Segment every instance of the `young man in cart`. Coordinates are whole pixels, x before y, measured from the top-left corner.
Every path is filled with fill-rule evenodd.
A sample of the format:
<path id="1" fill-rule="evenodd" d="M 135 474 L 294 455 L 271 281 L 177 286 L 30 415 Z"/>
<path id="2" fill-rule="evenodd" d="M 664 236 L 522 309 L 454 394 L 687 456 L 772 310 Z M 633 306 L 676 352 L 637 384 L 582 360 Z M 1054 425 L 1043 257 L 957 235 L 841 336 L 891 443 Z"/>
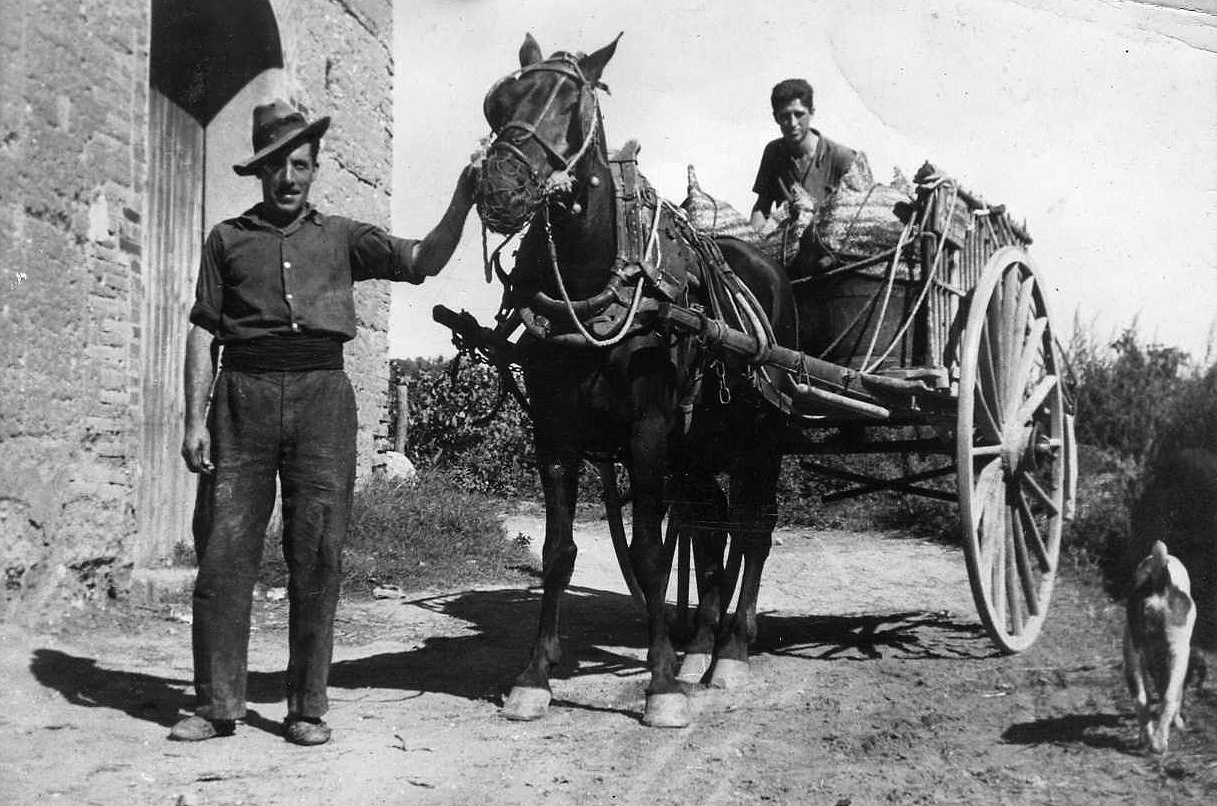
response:
<path id="1" fill-rule="evenodd" d="M 757 196 L 751 215 L 751 224 L 759 230 L 772 211 L 773 204 L 795 200 L 795 185 L 801 186 L 817 207 L 834 192 L 857 158 L 858 152 L 826 137 L 810 125 L 814 114 L 814 90 L 806 80 L 794 78 L 781 81 L 772 88 L 770 100 L 773 116 L 782 136 L 766 144 L 752 190 Z"/>

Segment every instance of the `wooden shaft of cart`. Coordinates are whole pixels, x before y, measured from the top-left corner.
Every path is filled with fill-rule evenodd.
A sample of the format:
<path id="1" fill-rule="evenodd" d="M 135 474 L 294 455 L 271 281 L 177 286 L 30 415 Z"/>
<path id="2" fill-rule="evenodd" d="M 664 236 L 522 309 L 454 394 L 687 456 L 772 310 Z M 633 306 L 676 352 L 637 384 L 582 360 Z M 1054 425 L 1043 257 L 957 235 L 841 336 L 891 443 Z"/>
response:
<path id="1" fill-rule="evenodd" d="M 898 399 L 913 393 L 926 391 L 919 384 L 861 372 L 779 345 L 766 345 L 753 336 L 730 327 L 697 311 L 665 302 L 659 309 L 660 318 L 678 330 L 696 335 L 712 348 L 719 348 L 743 357 L 758 365 L 767 365 L 789 371 L 800 385 L 797 394 L 802 402 L 827 406 L 879 421 L 888 420 L 893 412 L 884 402 L 883 391 L 891 392 Z"/>

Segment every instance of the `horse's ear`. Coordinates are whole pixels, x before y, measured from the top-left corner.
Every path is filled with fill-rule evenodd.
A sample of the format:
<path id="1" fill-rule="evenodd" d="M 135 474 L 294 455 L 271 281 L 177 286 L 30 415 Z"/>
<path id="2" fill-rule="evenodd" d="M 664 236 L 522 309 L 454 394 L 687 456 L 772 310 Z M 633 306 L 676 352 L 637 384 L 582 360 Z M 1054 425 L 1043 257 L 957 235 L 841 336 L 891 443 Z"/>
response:
<path id="1" fill-rule="evenodd" d="M 595 83 L 599 82 L 604 68 L 615 52 L 617 44 L 623 33 L 623 31 L 608 45 L 580 60 L 580 68 L 588 81 Z"/>
<path id="2" fill-rule="evenodd" d="M 535 39 L 530 33 L 526 33 L 524 41 L 519 50 L 519 58 L 521 67 L 526 67 L 530 65 L 541 61 L 543 57 L 540 46 Z"/>

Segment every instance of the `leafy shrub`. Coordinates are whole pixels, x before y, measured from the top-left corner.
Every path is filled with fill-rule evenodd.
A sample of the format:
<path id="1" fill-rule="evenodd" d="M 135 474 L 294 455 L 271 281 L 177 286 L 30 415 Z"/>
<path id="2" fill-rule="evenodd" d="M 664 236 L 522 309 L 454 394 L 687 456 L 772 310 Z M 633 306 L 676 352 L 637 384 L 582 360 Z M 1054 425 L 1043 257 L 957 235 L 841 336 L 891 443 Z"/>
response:
<path id="1" fill-rule="evenodd" d="M 1177 348 L 1151 344 L 1143 344 L 1134 321 L 1110 345 L 1100 346 L 1092 336 L 1084 333 L 1076 323 L 1070 350 L 1070 363 L 1076 374 L 1076 388 L 1078 441 L 1123 456 L 1144 456 L 1168 415 L 1169 407 L 1162 404 L 1173 400 L 1187 383 L 1188 354 Z"/>
<path id="2" fill-rule="evenodd" d="M 1135 321 L 1105 347 L 1076 324 L 1069 357 L 1077 379 L 1077 436 L 1080 447 L 1078 505 L 1076 518 L 1067 531 L 1065 548 L 1077 559 L 1098 564 L 1103 571 L 1110 591 L 1117 594 L 1123 587 L 1127 570 L 1120 567 L 1129 533 L 1129 515 L 1155 457 L 1171 453 L 1184 446 L 1217 450 L 1217 365 L 1202 373 L 1183 350 L 1143 342 Z"/>
<path id="3" fill-rule="evenodd" d="M 1066 528 L 1062 548 L 1079 566 L 1109 569 L 1118 556 L 1127 526 L 1132 494 L 1140 471 L 1137 463 L 1114 452 L 1083 444 L 1079 446 L 1078 487 L 1074 520 Z"/>
<path id="4" fill-rule="evenodd" d="M 496 412 L 495 408 L 500 392 L 498 371 L 484 364 L 462 361 L 453 373 L 451 364 L 438 359 L 394 360 L 392 370 L 395 382 L 407 382 L 409 390 L 408 452 L 421 470 L 436 470 L 450 478 L 461 488 L 499 496 L 535 496 L 538 490 L 530 420 L 510 394 Z"/>

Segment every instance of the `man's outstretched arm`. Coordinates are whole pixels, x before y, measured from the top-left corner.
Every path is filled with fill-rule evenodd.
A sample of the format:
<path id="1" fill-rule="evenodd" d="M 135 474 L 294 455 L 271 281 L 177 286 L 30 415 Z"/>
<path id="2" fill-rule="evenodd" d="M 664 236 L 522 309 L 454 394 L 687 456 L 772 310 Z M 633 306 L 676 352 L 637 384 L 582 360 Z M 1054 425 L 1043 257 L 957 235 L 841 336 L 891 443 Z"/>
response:
<path id="1" fill-rule="evenodd" d="M 477 177 L 473 166 L 466 166 L 459 178 L 451 201 L 441 220 L 422 240 L 415 244 L 412 263 L 417 271 L 424 276 L 435 276 L 441 271 L 451 258 L 461 238 L 465 221 L 474 202 Z"/>

